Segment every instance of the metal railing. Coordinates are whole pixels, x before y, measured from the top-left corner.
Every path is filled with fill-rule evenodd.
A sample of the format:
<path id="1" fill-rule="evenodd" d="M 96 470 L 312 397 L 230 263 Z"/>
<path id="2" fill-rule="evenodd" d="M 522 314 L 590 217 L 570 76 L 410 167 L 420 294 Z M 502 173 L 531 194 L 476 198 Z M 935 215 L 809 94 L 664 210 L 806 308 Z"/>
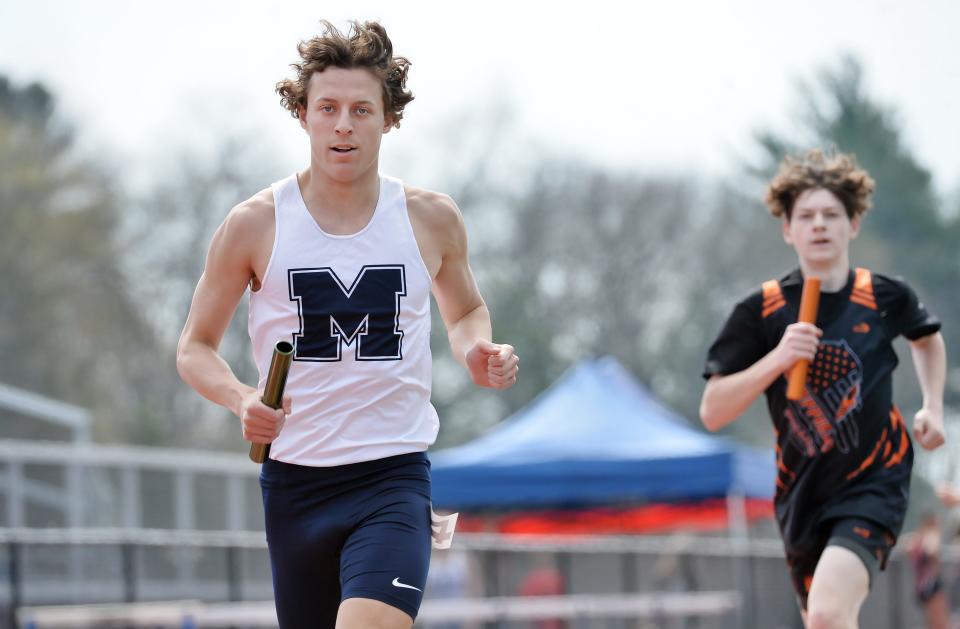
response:
<path id="1" fill-rule="evenodd" d="M 417 619 L 417 627 L 427 627 L 440 623 L 512 622 L 538 620 L 563 620 L 703 618 L 732 615 L 738 609 L 740 598 L 737 592 L 706 592 L 690 593 L 663 592 L 625 595 L 576 595 L 529 597 L 502 597 L 482 599 L 425 600 Z M 21 608 L 17 614 L 17 626 L 22 629 L 82 629 L 96 627 L 122 626 L 167 629 L 243 627 L 250 629 L 276 628 L 278 624 L 273 604 L 269 602 L 251 603 L 210 604 L 196 601 L 174 601 L 120 605 L 91 605 L 32 607 Z"/>
<path id="2" fill-rule="evenodd" d="M 793 629 L 798 616 L 778 540 L 741 541 L 687 536 L 651 537 L 586 537 L 564 536 L 510 537 L 460 533 L 454 540 L 454 551 L 435 551 L 430 578 L 442 575 L 445 562 L 457 556 L 464 560 L 463 583 L 449 592 L 428 581 L 422 624 L 443 611 L 443 618 L 470 618 L 472 622 L 501 622 L 511 628 L 524 614 L 558 610 L 581 617 L 654 618 L 650 626 L 707 628 L 762 627 Z M 0 530 L 0 628 L 16 627 L 15 610 L 65 605 L 128 605 L 185 599 L 199 601 L 207 615 L 229 617 L 229 609 L 271 609 L 272 588 L 264 534 L 259 532 L 104 529 L 5 529 Z M 886 572 L 878 578 L 861 620 L 863 625 L 881 629 L 898 629 L 915 625 L 919 616 L 912 600 L 912 577 L 902 555 L 894 555 Z M 525 575 L 544 565 L 558 572 L 564 585 L 564 603 L 518 598 Z M 946 566 L 960 566 L 960 548 L 952 547 L 943 555 Z M 717 607 L 691 624 L 698 600 Z M 670 601 L 685 601 L 674 609 L 664 606 Z M 736 608 L 729 607 L 731 593 L 737 596 Z M 688 620 L 670 622 L 686 613 Z"/>

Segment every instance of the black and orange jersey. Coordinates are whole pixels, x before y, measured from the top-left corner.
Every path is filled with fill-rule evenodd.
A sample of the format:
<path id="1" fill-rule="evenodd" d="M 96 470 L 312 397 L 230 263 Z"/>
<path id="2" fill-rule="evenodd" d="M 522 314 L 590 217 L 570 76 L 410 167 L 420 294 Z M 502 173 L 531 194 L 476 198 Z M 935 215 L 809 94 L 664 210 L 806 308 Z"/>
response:
<path id="1" fill-rule="evenodd" d="M 817 322 L 823 333 L 817 355 L 810 366 L 803 398 L 796 402 L 786 400 L 786 377 L 777 378 L 766 391 L 767 406 L 777 434 L 777 487 L 775 505 L 785 543 L 790 547 L 803 547 L 823 522 L 841 517 L 864 517 L 877 522 L 898 536 L 906 508 L 913 454 L 906 424 L 892 400 L 892 373 L 899 362 L 891 342 L 901 334 L 912 341 L 940 330 L 940 322 L 930 314 L 905 282 L 858 268 L 850 273 L 846 286 L 838 292 L 821 294 Z M 737 374 L 776 348 L 787 326 L 797 321 L 803 278 L 798 269 L 779 280 L 771 280 L 738 304 L 709 351 L 703 376 Z"/>

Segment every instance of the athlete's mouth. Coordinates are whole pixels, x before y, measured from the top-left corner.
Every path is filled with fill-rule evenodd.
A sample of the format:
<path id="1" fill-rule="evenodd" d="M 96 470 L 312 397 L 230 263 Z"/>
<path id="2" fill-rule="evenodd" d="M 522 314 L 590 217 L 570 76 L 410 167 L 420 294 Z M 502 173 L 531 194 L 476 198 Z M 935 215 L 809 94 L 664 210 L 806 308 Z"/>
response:
<path id="1" fill-rule="evenodd" d="M 329 148 L 334 151 L 340 153 L 348 153 L 352 151 L 356 150 L 356 147 L 348 145 L 337 145 Z"/>
<path id="2" fill-rule="evenodd" d="M 818 239 L 814 239 L 811 244 L 817 245 L 821 245 L 830 244 L 830 239 L 822 238 Z"/>

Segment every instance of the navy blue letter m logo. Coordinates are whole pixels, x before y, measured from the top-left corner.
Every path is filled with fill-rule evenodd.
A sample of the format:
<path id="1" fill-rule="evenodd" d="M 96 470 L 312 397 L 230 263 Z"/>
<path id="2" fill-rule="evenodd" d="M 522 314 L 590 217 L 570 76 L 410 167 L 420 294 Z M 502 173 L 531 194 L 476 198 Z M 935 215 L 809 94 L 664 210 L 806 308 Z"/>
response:
<path id="1" fill-rule="evenodd" d="M 294 335 L 294 361 L 340 361 L 342 345 L 353 346 L 357 360 L 401 360 L 403 332 L 399 328 L 400 298 L 406 295 L 405 274 L 403 265 L 387 266 L 364 266 L 348 289 L 330 267 L 310 269 L 292 269 L 288 271 L 290 300 L 297 302 L 301 326 L 300 332 Z"/>

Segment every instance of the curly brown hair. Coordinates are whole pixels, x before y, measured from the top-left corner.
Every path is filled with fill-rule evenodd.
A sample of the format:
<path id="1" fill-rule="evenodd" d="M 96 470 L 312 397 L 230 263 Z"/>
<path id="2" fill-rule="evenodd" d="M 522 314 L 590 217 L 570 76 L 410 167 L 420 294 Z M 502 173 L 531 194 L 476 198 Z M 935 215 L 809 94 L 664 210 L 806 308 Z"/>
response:
<path id="1" fill-rule="evenodd" d="M 277 83 L 276 90 L 281 97 L 281 104 L 298 120 L 300 109 L 306 106 L 307 90 L 311 76 L 330 67 L 349 69 L 360 68 L 370 71 L 381 81 L 384 109 L 387 119 L 394 126 L 399 128 L 405 106 L 415 98 L 406 87 L 407 74 L 411 63 L 405 57 L 393 55 L 393 46 L 383 26 L 376 22 L 350 22 L 351 28 L 347 34 L 342 33 L 328 20 L 320 20 L 324 31 L 321 35 L 299 43 L 297 48 L 302 62 L 290 65 L 296 70 L 296 78 L 283 80 Z"/>
<path id="2" fill-rule="evenodd" d="M 866 171 L 858 166 L 854 155 L 838 153 L 834 151 L 827 153 L 820 149 L 813 149 L 798 157 L 787 155 L 780 166 L 779 172 L 768 185 L 764 201 L 774 217 L 785 217 L 789 222 L 794 204 L 800 195 L 809 189 L 822 188 L 828 190 L 841 201 L 850 219 L 864 214 L 871 206 L 871 196 L 875 189 L 875 182 Z"/>

